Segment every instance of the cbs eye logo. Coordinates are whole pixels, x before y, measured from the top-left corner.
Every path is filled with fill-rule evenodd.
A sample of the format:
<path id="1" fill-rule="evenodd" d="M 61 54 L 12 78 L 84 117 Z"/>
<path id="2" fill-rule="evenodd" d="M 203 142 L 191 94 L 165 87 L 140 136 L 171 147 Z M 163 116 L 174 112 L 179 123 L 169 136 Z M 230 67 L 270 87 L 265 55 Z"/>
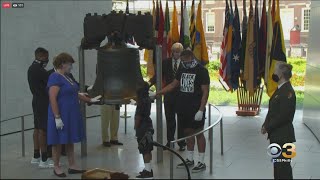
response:
<path id="1" fill-rule="evenodd" d="M 286 158 L 292 158 L 296 156 L 296 146 L 292 143 L 288 143 L 284 144 L 282 148 L 277 143 L 273 143 L 268 146 L 267 151 L 268 155 L 272 157 L 272 158 L 276 158 L 280 156 L 282 154 L 283 157 Z M 286 152 L 282 152 L 282 149 L 286 149 Z"/>

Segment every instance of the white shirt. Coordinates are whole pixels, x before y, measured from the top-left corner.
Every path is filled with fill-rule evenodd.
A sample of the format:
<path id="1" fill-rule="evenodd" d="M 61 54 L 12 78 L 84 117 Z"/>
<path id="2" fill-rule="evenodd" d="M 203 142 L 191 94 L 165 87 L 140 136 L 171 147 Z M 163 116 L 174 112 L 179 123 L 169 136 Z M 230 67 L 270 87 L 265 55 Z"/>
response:
<path id="1" fill-rule="evenodd" d="M 278 85 L 278 89 L 280 89 L 284 84 L 288 82 L 289 81 L 286 81 Z"/>
<path id="2" fill-rule="evenodd" d="M 177 69 L 178 69 L 181 61 L 180 58 L 177 60 L 176 61 L 173 57 L 172 59 L 172 68 L 174 69 L 175 62 L 177 61 Z"/>

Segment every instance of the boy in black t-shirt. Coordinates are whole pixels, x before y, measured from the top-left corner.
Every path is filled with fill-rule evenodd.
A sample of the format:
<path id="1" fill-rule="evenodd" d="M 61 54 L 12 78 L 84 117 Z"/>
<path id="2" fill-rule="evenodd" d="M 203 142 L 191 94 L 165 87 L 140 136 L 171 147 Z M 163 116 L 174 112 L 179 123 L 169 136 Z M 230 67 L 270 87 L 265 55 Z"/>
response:
<path id="1" fill-rule="evenodd" d="M 179 91 L 177 101 L 177 111 L 178 121 L 183 122 L 185 136 L 188 136 L 200 131 L 203 130 L 205 119 L 205 107 L 208 99 L 209 93 L 209 89 L 210 79 L 209 74 L 207 69 L 205 68 L 195 60 L 192 51 L 188 50 L 184 50 L 181 54 L 182 68 L 177 72 L 176 79 L 170 84 L 164 88 L 160 91 L 155 94 L 160 95 L 165 94 L 179 87 Z M 205 170 L 206 166 L 204 162 L 204 157 L 206 142 L 203 133 L 196 136 L 198 146 L 199 154 L 199 159 L 198 163 L 192 170 L 192 172 L 199 172 Z M 186 161 L 188 166 L 194 166 L 193 153 L 194 153 L 195 137 L 187 139 L 187 151 L 188 155 Z M 179 168 L 184 168 L 183 162 L 176 167 Z"/>
<path id="2" fill-rule="evenodd" d="M 151 100 L 149 97 L 149 85 L 147 82 L 143 82 L 143 84 L 141 88 L 137 91 L 137 104 L 135 115 L 135 127 L 137 140 L 139 147 L 139 151 L 143 156 L 145 167 L 143 171 L 136 177 L 139 178 L 153 178 L 153 171 L 151 165 L 152 156 L 151 152 L 153 149 L 153 145 L 149 144 L 145 147 L 141 148 L 139 144 L 140 142 L 143 138 L 148 130 L 148 129 L 153 128 L 152 121 L 150 117 L 151 105 Z"/>

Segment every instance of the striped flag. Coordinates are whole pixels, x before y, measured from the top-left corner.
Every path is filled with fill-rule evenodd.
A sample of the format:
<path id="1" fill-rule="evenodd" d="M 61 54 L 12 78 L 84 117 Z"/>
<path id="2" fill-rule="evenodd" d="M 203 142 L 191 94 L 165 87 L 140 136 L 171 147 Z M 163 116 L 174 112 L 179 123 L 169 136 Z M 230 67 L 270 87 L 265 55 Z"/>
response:
<path id="1" fill-rule="evenodd" d="M 168 4 L 168 0 L 166 2 L 165 16 L 164 29 L 164 33 L 162 47 L 162 52 L 163 50 L 162 57 L 163 59 L 167 59 L 170 56 L 171 52 L 169 49 L 171 49 L 169 43 L 169 38 L 170 24 L 169 9 Z"/>
<path id="2" fill-rule="evenodd" d="M 275 15 L 275 21 L 273 29 L 273 39 L 271 51 L 271 66 L 270 66 L 268 82 L 267 91 L 268 95 L 271 97 L 277 88 L 277 83 L 275 83 L 272 79 L 272 74 L 274 73 L 276 65 L 282 62 L 286 62 L 286 53 L 284 42 L 283 32 L 282 25 L 280 17 L 280 13 L 279 0 L 277 0 L 277 5 Z"/>
<path id="3" fill-rule="evenodd" d="M 265 78 L 264 76 L 265 81 L 265 85 L 268 90 L 269 75 L 269 72 L 271 60 L 270 58 L 271 54 L 272 41 L 273 35 L 273 26 L 271 10 L 272 9 L 271 4 L 271 0 L 269 0 L 268 7 L 269 7 L 267 17 L 267 30 L 266 47 L 266 55 L 265 72 Z"/>
<path id="4" fill-rule="evenodd" d="M 190 45 L 192 50 L 194 49 L 195 35 L 195 3 L 194 1 L 196 0 L 192 0 L 191 12 L 190 21 L 190 25 L 189 29 L 190 35 Z"/>
<path id="5" fill-rule="evenodd" d="M 208 55 L 207 45 L 206 43 L 205 36 L 203 28 L 202 19 L 202 10 L 201 6 L 202 6 L 201 0 L 200 0 L 197 11 L 196 28 L 195 37 L 196 35 L 194 48 L 193 52 L 195 56 L 196 60 L 197 59 L 204 65 L 208 64 L 209 60 Z"/>
<path id="6" fill-rule="evenodd" d="M 226 58 L 227 50 L 227 46 L 230 38 L 227 36 L 230 36 L 230 33 L 228 33 L 229 29 L 230 19 L 230 11 L 228 1 L 226 0 L 225 17 L 224 27 L 223 32 L 223 40 L 221 46 L 220 60 L 219 77 L 220 75 L 219 80 L 222 85 L 226 91 L 229 91 L 230 89 L 229 85 L 228 85 L 226 80 L 225 82 L 227 71 L 227 56 Z"/>

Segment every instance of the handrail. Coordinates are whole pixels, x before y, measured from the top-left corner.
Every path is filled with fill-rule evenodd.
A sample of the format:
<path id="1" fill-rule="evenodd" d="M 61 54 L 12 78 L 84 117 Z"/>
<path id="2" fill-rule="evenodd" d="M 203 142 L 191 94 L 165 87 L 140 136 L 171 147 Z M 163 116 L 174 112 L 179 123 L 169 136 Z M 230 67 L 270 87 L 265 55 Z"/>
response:
<path id="1" fill-rule="evenodd" d="M 22 115 L 15 117 L 3 120 L 0 121 L 1 123 L 4 122 L 9 121 L 14 119 L 18 119 L 19 118 L 33 115 L 33 113 L 29 113 L 29 114 Z"/>
<path id="2" fill-rule="evenodd" d="M 182 138 L 172 141 L 170 141 L 170 148 L 173 149 L 173 147 L 174 143 L 182 141 L 192 137 L 194 137 L 209 130 L 210 149 L 210 174 L 212 174 L 213 170 L 213 127 L 215 127 L 219 122 L 220 124 L 220 137 L 221 151 L 221 155 L 223 155 L 223 120 L 221 111 L 214 105 L 210 103 L 208 104 L 209 114 L 209 127 L 208 127 L 205 129 L 192 135 Z M 212 106 L 219 112 L 219 116 L 216 122 L 211 125 L 211 108 Z M 174 155 L 170 154 L 170 179 L 173 179 L 173 156 Z"/>
<path id="3" fill-rule="evenodd" d="M 178 140 L 171 141 L 171 143 L 175 143 L 185 140 L 189 138 L 194 137 L 198 135 L 207 131 L 217 125 L 222 119 L 222 114 L 219 109 L 215 106 L 209 103 L 209 106 L 213 106 L 214 108 L 218 110 L 219 114 L 219 117 L 217 121 L 216 122 L 205 129 L 192 135 L 184 137 L 185 138 L 176 139 Z"/>

